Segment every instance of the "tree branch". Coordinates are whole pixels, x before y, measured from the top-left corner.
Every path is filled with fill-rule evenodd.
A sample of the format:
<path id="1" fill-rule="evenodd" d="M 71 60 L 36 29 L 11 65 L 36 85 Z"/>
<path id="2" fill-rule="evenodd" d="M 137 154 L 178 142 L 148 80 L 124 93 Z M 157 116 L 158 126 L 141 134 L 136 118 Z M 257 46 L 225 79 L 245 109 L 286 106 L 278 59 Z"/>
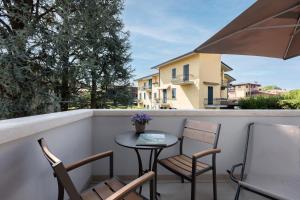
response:
<path id="1" fill-rule="evenodd" d="M 0 18 L 0 23 L 6 28 L 8 32 L 12 34 L 13 32 L 10 26 L 1 19 Z"/>
<path id="2" fill-rule="evenodd" d="M 56 6 L 52 6 L 51 8 L 47 9 L 43 7 L 45 10 L 45 12 L 39 15 L 38 14 L 36 18 L 38 19 L 36 20 L 39 20 L 43 17 L 51 12 L 53 12 Z"/>
<path id="3" fill-rule="evenodd" d="M 37 0 L 35 6 L 36 11 L 35 13 L 36 19 L 39 15 L 39 10 L 40 2 L 41 1 Z"/>

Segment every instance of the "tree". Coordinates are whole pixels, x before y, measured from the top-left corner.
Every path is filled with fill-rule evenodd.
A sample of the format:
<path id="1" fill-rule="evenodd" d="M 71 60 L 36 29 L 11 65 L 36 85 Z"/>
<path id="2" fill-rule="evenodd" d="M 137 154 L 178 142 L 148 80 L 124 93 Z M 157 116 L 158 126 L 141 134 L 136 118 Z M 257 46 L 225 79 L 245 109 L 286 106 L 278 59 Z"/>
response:
<path id="1" fill-rule="evenodd" d="M 84 67 L 87 71 L 85 82 L 90 86 L 91 104 L 90 102 L 91 108 L 103 108 L 107 107 L 109 101 L 115 101 L 118 97 L 109 92 L 118 86 L 128 86 L 132 71 L 131 67 L 127 64 L 130 62 L 130 54 L 129 52 L 130 46 L 128 41 L 129 33 L 124 31 L 124 26 L 120 18 L 121 11 L 123 10 L 123 0 L 114 0 L 108 1 L 104 0 L 96 1 L 90 1 L 86 0 L 82 2 L 79 18 L 80 24 L 80 28 L 78 32 L 80 36 L 81 54 L 80 65 Z"/>
<path id="2" fill-rule="evenodd" d="M 48 45 L 43 41 L 47 33 L 47 28 L 45 25 L 52 21 L 54 6 L 46 1 L 41 0 L 35 2 L 32 0 L 2 0 L 0 4 L 0 49 L 1 53 L 0 58 L 0 105 L 0 118 L 18 117 L 35 114 L 43 113 L 50 109 L 50 104 L 54 110 L 55 98 L 52 96 L 53 92 L 49 84 L 52 77 L 51 70 L 48 66 L 52 59 L 47 55 Z"/>
<path id="3" fill-rule="evenodd" d="M 268 85 L 270 86 L 265 86 L 261 88 L 263 91 L 274 90 L 281 90 L 281 88 L 275 85 Z"/>
<path id="4" fill-rule="evenodd" d="M 62 111 L 67 111 L 69 108 L 69 104 L 74 98 L 78 93 L 78 73 L 80 72 L 78 64 L 78 52 L 80 52 L 80 49 L 78 49 L 78 42 L 77 38 L 80 36 L 77 30 L 79 26 L 76 18 L 79 10 L 81 9 L 77 1 L 67 0 L 62 1 L 56 1 L 56 18 L 55 22 L 52 27 L 53 31 L 51 44 L 52 44 L 53 53 L 55 57 L 55 72 L 57 84 L 56 85 L 56 94 L 60 100 L 60 107 Z"/>
<path id="5" fill-rule="evenodd" d="M 86 98 L 86 93 L 84 89 L 84 99 L 90 99 L 90 107 L 95 108 L 107 107 L 109 101 L 117 103 L 120 98 L 124 102 L 125 94 L 107 92 L 119 87 L 126 87 L 129 83 L 132 70 L 128 63 L 130 62 L 130 46 L 128 41 L 129 33 L 124 31 L 124 26 L 120 17 L 124 2 L 120 0 L 101 0 L 97 1 L 81 0 L 76 1 L 68 0 L 59 1 L 53 0 L 1 0 L 0 5 L 0 103 L 0 118 L 17 117 L 50 112 L 60 110 L 68 110 L 75 101 L 81 100 L 82 86 L 90 92 L 90 98 Z"/>

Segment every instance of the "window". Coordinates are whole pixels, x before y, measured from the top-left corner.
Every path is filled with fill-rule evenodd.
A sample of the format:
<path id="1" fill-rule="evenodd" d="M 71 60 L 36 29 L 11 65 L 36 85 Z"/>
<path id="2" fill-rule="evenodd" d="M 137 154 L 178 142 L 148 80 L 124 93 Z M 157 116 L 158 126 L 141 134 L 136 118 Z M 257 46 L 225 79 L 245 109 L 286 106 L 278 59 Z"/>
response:
<path id="1" fill-rule="evenodd" d="M 172 79 L 176 79 L 176 68 L 173 68 L 172 71 Z"/>
<path id="2" fill-rule="evenodd" d="M 163 89 L 163 103 L 167 103 L 167 90 L 165 89 Z"/>
<path id="3" fill-rule="evenodd" d="M 189 64 L 185 65 L 183 67 L 183 81 L 189 81 Z"/>
<path id="4" fill-rule="evenodd" d="M 144 82 L 144 88 L 146 88 L 146 82 Z"/>
<path id="5" fill-rule="evenodd" d="M 144 99 L 146 99 L 146 93 L 144 93 Z"/>
<path id="6" fill-rule="evenodd" d="M 157 99 L 157 93 L 155 91 L 154 96 L 154 98 Z"/>
<path id="7" fill-rule="evenodd" d="M 176 99 L 176 88 L 172 88 L 172 99 Z"/>
<path id="8" fill-rule="evenodd" d="M 150 92 L 149 94 L 149 98 L 151 101 L 152 97 L 152 92 Z"/>
<path id="9" fill-rule="evenodd" d="M 139 99 L 142 99 L 142 93 L 139 94 Z"/>
<path id="10" fill-rule="evenodd" d="M 152 87 L 152 79 L 149 79 L 148 83 L 150 90 Z"/>

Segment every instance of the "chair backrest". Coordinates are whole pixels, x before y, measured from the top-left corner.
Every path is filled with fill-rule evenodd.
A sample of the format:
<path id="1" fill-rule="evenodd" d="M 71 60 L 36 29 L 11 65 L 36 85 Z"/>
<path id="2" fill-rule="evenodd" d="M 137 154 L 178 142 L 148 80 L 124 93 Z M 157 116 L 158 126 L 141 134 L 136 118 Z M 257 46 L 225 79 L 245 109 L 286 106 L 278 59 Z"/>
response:
<path id="1" fill-rule="evenodd" d="M 203 121 L 199 121 L 186 119 L 183 131 L 183 137 L 189 138 L 193 140 L 196 140 L 200 142 L 210 144 L 215 148 L 217 147 L 219 136 L 221 126 L 220 124 Z"/>
<path id="2" fill-rule="evenodd" d="M 245 171 L 246 177 L 244 181 L 255 186 L 282 196 L 287 196 L 295 194 L 299 189 L 294 189 L 300 187 L 300 129 L 298 126 L 286 125 L 270 124 L 254 123 L 249 126 L 248 138 L 244 162 L 245 164 Z M 300 195 L 299 191 L 297 195 Z M 299 199 L 299 197 L 295 199 Z"/>
<path id="3" fill-rule="evenodd" d="M 64 187 L 68 194 L 71 200 L 81 200 L 80 194 L 79 194 L 74 185 L 63 164 L 49 149 L 44 139 L 42 138 L 38 140 L 38 142 L 44 154 L 44 155 L 50 164 L 58 180 L 58 184 L 59 183 Z"/>

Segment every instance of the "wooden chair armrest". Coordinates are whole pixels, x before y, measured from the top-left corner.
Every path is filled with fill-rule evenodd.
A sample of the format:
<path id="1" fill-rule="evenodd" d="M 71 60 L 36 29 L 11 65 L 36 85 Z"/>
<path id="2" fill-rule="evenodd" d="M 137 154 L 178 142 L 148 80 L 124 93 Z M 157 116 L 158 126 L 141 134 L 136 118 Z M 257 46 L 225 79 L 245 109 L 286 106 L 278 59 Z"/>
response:
<path id="1" fill-rule="evenodd" d="M 113 155 L 113 152 L 111 151 L 107 151 L 105 152 L 99 153 L 92 156 L 90 156 L 74 163 L 67 165 L 65 167 L 67 171 L 70 171 L 77 168 L 89 163 L 106 157 L 111 157 L 112 159 Z"/>
<path id="2" fill-rule="evenodd" d="M 155 173 L 151 171 L 138 178 L 134 180 L 117 191 L 106 199 L 107 200 L 118 200 L 123 199 L 126 195 L 142 185 L 147 182 L 154 178 L 155 174 Z"/>
<path id="3" fill-rule="evenodd" d="M 207 156 L 207 155 L 219 153 L 221 152 L 221 149 L 209 149 L 193 154 L 193 159 L 196 159 Z"/>

